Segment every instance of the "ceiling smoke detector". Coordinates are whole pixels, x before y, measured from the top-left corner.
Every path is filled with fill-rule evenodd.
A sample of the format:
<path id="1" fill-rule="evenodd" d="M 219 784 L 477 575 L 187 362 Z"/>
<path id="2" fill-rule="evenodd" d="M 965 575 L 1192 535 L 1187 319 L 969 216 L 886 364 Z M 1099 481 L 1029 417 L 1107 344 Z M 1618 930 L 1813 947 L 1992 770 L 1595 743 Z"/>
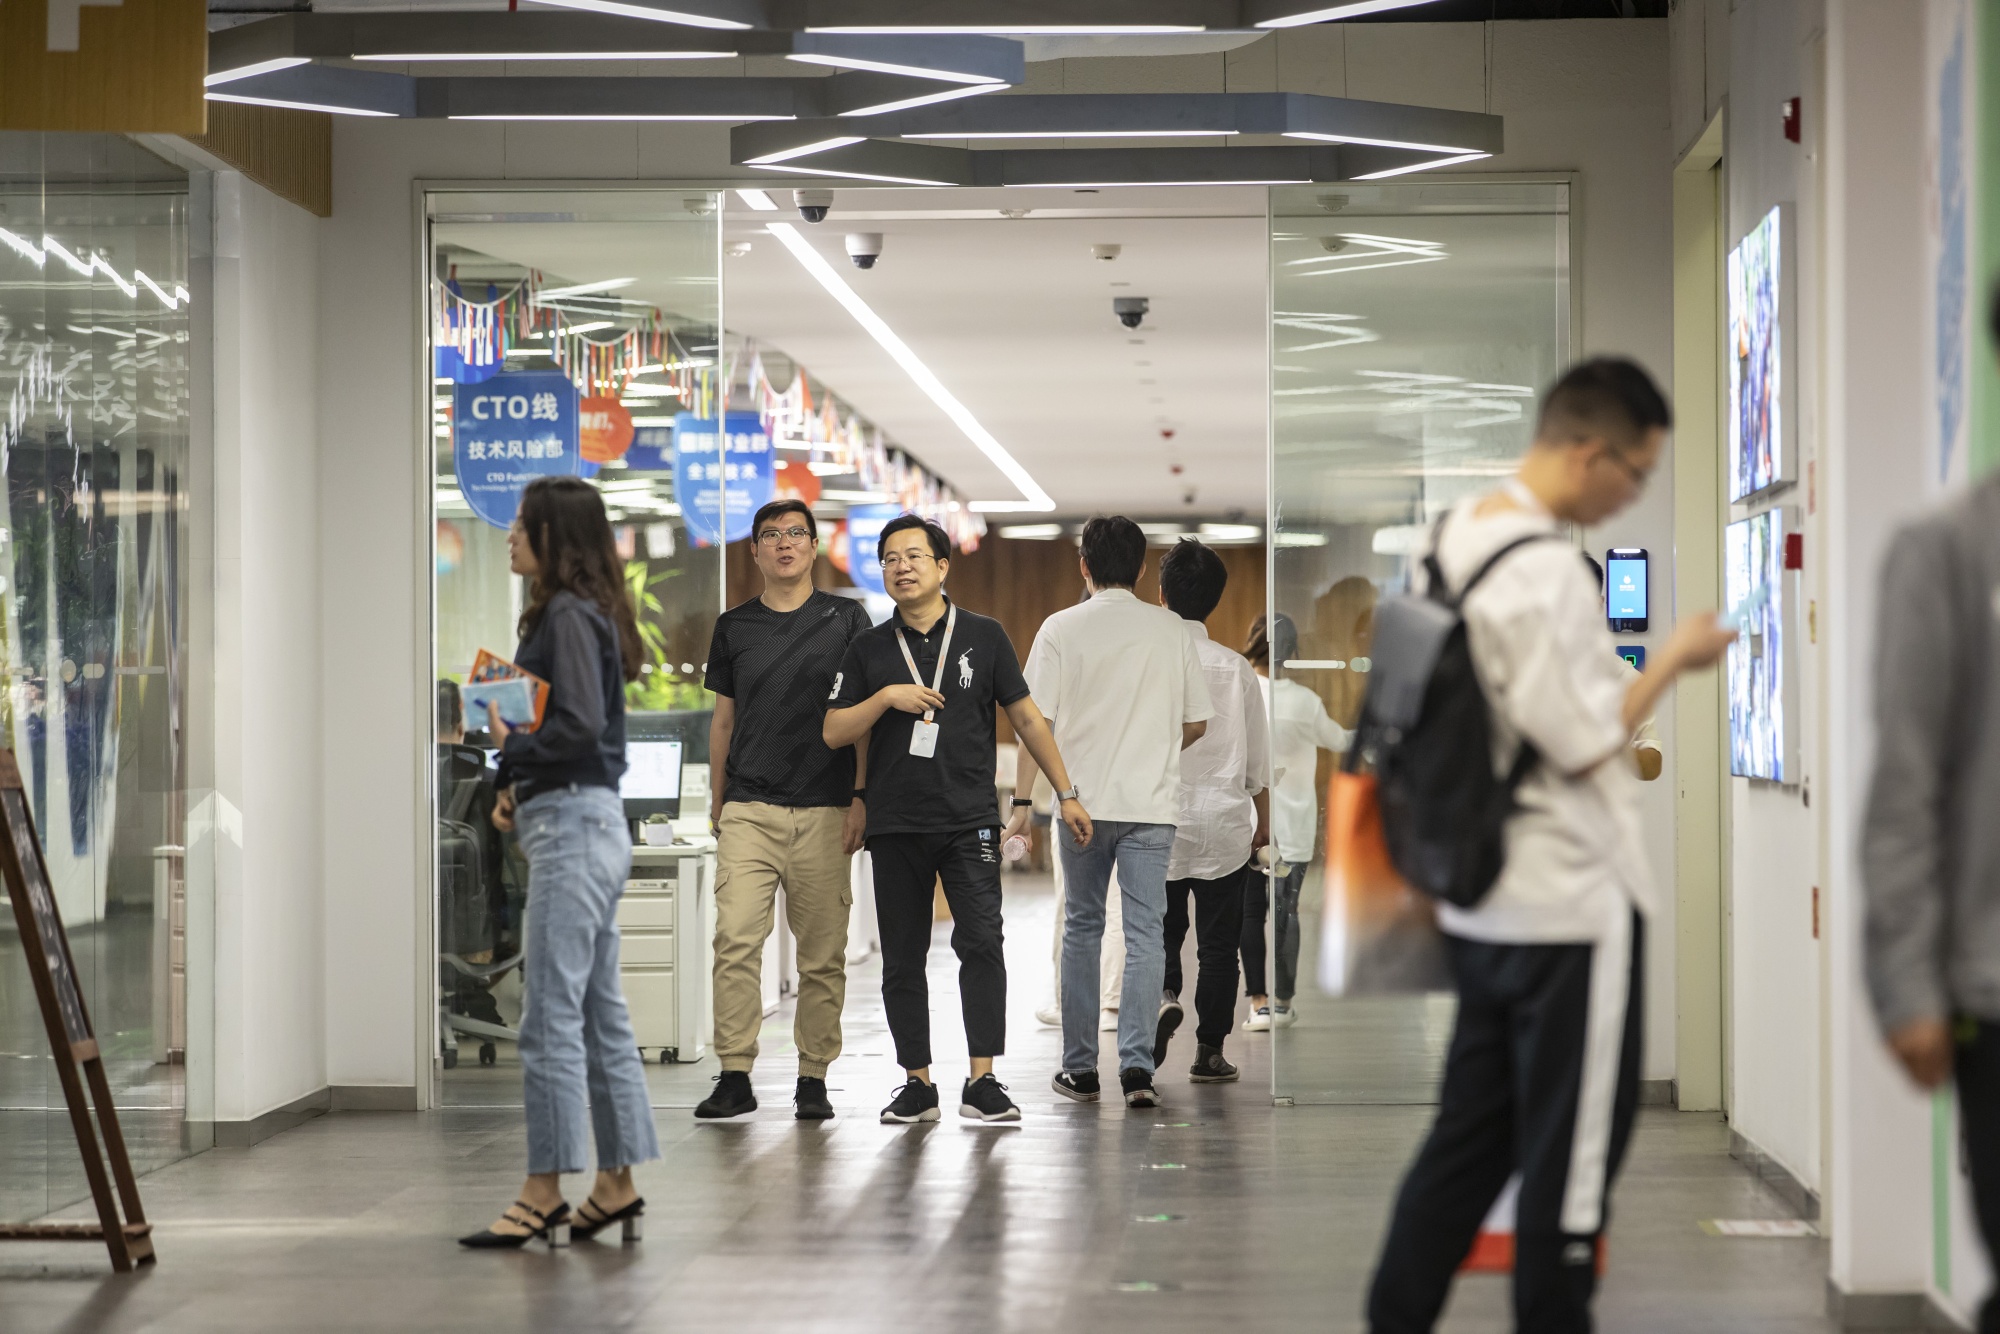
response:
<path id="1" fill-rule="evenodd" d="M 752 248 L 752 241 L 740 239 L 729 241 L 725 246 L 725 253 L 732 258 L 739 258 L 751 252 Z"/>
<path id="2" fill-rule="evenodd" d="M 1092 257 L 1097 260 L 1107 262 L 1116 260 L 1122 252 L 1122 246 L 1118 244 L 1094 244 L 1091 249 Z"/>
<path id="3" fill-rule="evenodd" d="M 1324 212 L 1331 214 L 1339 213 L 1345 209 L 1351 201 L 1349 195 L 1328 193 L 1316 196 L 1316 204 Z"/>
<path id="4" fill-rule="evenodd" d="M 682 205 L 685 211 L 697 217 L 704 217 L 714 212 L 716 205 L 714 197 L 709 195 L 690 195 L 683 198 Z"/>

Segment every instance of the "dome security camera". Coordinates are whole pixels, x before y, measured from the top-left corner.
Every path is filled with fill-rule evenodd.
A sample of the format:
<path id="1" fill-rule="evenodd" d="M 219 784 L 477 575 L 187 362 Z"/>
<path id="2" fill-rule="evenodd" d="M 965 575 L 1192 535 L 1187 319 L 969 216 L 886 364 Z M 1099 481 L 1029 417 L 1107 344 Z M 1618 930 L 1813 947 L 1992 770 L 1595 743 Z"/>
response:
<path id="1" fill-rule="evenodd" d="M 827 217 L 834 201 L 832 190 L 815 190 L 797 190 L 793 192 L 794 203 L 803 220 L 809 223 L 819 223 Z"/>
<path id="2" fill-rule="evenodd" d="M 1094 259 L 1103 262 L 1108 262 L 1116 260 L 1122 252 L 1122 245 L 1105 243 L 1092 245 L 1092 255 Z"/>
<path id="3" fill-rule="evenodd" d="M 879 233 L 848 233 L 845 238 L 845 249 L 856 267 L 866 271 L 873 268 L 883 249 L 883 235 Z"/>
<path id="4" fill-rule="evenodd" d="M 1129 329 L 1137 329 L 1151 307 L 1147 297 L 1117 297 L 1112 300 L 1114 313 L 1122 324 Z"/>
<path id="5" fill-rule="evenodd" d="M 1347 248 L 1348 242 L 1344 237 L 1337 235 L 1329 235 L 1318 238 L 1319 244 L 1324 251 L 1330 254 L 1338 254 Z"/>

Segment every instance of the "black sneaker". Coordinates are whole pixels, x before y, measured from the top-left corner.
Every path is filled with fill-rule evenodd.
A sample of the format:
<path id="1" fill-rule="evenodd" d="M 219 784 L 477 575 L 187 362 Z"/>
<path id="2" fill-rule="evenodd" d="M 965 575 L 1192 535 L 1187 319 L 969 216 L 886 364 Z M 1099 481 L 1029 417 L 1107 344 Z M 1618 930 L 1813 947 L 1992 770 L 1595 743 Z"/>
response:
<path id="1" fill-rule="evenodd" d="M 1008 1095 L 1005 1086 L 989 1073 L 978 1078 L 966 1080 L 962 1089 L 960 1113 L 961 1117 L 989 1122 L 1018 1122 L 1021 1118 L 1020 1110 Z"/>
<path id="2" fill-rule="evenodd" d="M 1052 1081 L 1052 1088 L 1059 1094 L 1077 1102 L 1095 1102 L 1100 1100 L 1100 1083 L 1098 1073 L 1094 1070 L 1081 1072 L 1059 1072 Z"/>
<path id="3" fill-rule="evenodd" d="M 729 1119 L 755 1112 L 758 1105 L 753 1092 L 748 1072 L 724 1070 L 716 1079 L 716 1086 L 710 1095 L 695 1108 L 694 1115 L 697 1119 Z"/>
<path id="4" fill-rule="evenodd" d="M 1164 992 L 1158 1015 L 1154 1056 L 1156 1067 L 1165 1063 L 1171 1038 L 1183 1021 L 1184 1009 L 1175 992 Z"/>
<path id="5" fill-rule="evenodd" d="M 1120 1071 L 1120 1082 L 1128 1108 L 1139 1109 L 1159 1107 L 1162 1100 L 1153 1084 L 1153 1072 L 1136 1068 L 1127 1068 Z"/>
<path id="6" fill-rule="evenodd" d="M 1240 1069 L 1225 1059 L 1220 1048 L 1198 1044 L 1196 1060 L 1189 1070 L 1190 1083 L 1211 1083 L 1234 1082 L 1240 1079 Z"/>
<path id="7" fill-rule="evenodd" d="M 939 1096 L 935 1086 L 912 1077 L 899 1088 L 891 1104 L 882 1111 L 879 1119 L 885 1124 L 912 1124 L 940 1119 Z"/>
<path id="8" fill-rule="evenodd" d="M 822 1078 L 801 1075 L 798 1079 L 794 1098 L 796 1120 L 821 1120 L 832 1119 L 835 1114 L 827 1095 L 826 1085 Z"/>

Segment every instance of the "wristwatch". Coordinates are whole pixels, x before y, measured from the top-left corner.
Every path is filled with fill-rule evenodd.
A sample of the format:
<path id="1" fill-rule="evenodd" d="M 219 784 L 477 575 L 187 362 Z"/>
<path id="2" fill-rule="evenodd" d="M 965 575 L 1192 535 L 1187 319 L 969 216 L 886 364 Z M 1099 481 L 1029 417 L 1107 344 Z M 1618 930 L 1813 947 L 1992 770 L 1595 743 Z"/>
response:
<path id="1" fill-rule="evenodd" d="M 1080 796 L 1080 788 L 1073 784 L 1070 788 L 1054 793 L 1056 802 L 1078 800 Z"/>
<path id="2" fill-rule="evenodd" d="M 1015 797 L 1012 801 L 1013 808 L 1032 808 L 1034 804 L 1033 800 L 1029 798 Z"/>
<path id="3" fill-rule="evenodd" d="M 865 788 L 861 787 L 857 787 L 852 790 L 852 799 L 859 800 L 865 800 Z"/>

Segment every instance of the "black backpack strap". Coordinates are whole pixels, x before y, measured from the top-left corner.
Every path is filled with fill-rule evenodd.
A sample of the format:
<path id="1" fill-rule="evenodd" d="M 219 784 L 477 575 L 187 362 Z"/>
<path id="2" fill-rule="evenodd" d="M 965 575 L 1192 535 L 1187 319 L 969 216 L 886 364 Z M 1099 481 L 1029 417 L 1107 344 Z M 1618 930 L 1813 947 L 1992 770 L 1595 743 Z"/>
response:
<path id="1" fill-rule="evenodd" d="M 1505 557 L 1523 546 L 1547 540 L 1557 540 L 1553 533 L 1524 535 L 1505 544 L 1489 556 L 1458 592 L 1453 600 L 1455 604 L 1461 606 L 1470 594 Z"/>
<path id="2" fill-rule="evenodd" d="M 1449 588 L 1438 559 L 1437 553 L 1443 529 L 1452 511 L 1448 509 L 1440 515 L 1432 526 L 1428 548 L 1423 561 L 1427 582 L 1427 595 L 1434 601 L 1449 603 L 1451 599 Z"/>

